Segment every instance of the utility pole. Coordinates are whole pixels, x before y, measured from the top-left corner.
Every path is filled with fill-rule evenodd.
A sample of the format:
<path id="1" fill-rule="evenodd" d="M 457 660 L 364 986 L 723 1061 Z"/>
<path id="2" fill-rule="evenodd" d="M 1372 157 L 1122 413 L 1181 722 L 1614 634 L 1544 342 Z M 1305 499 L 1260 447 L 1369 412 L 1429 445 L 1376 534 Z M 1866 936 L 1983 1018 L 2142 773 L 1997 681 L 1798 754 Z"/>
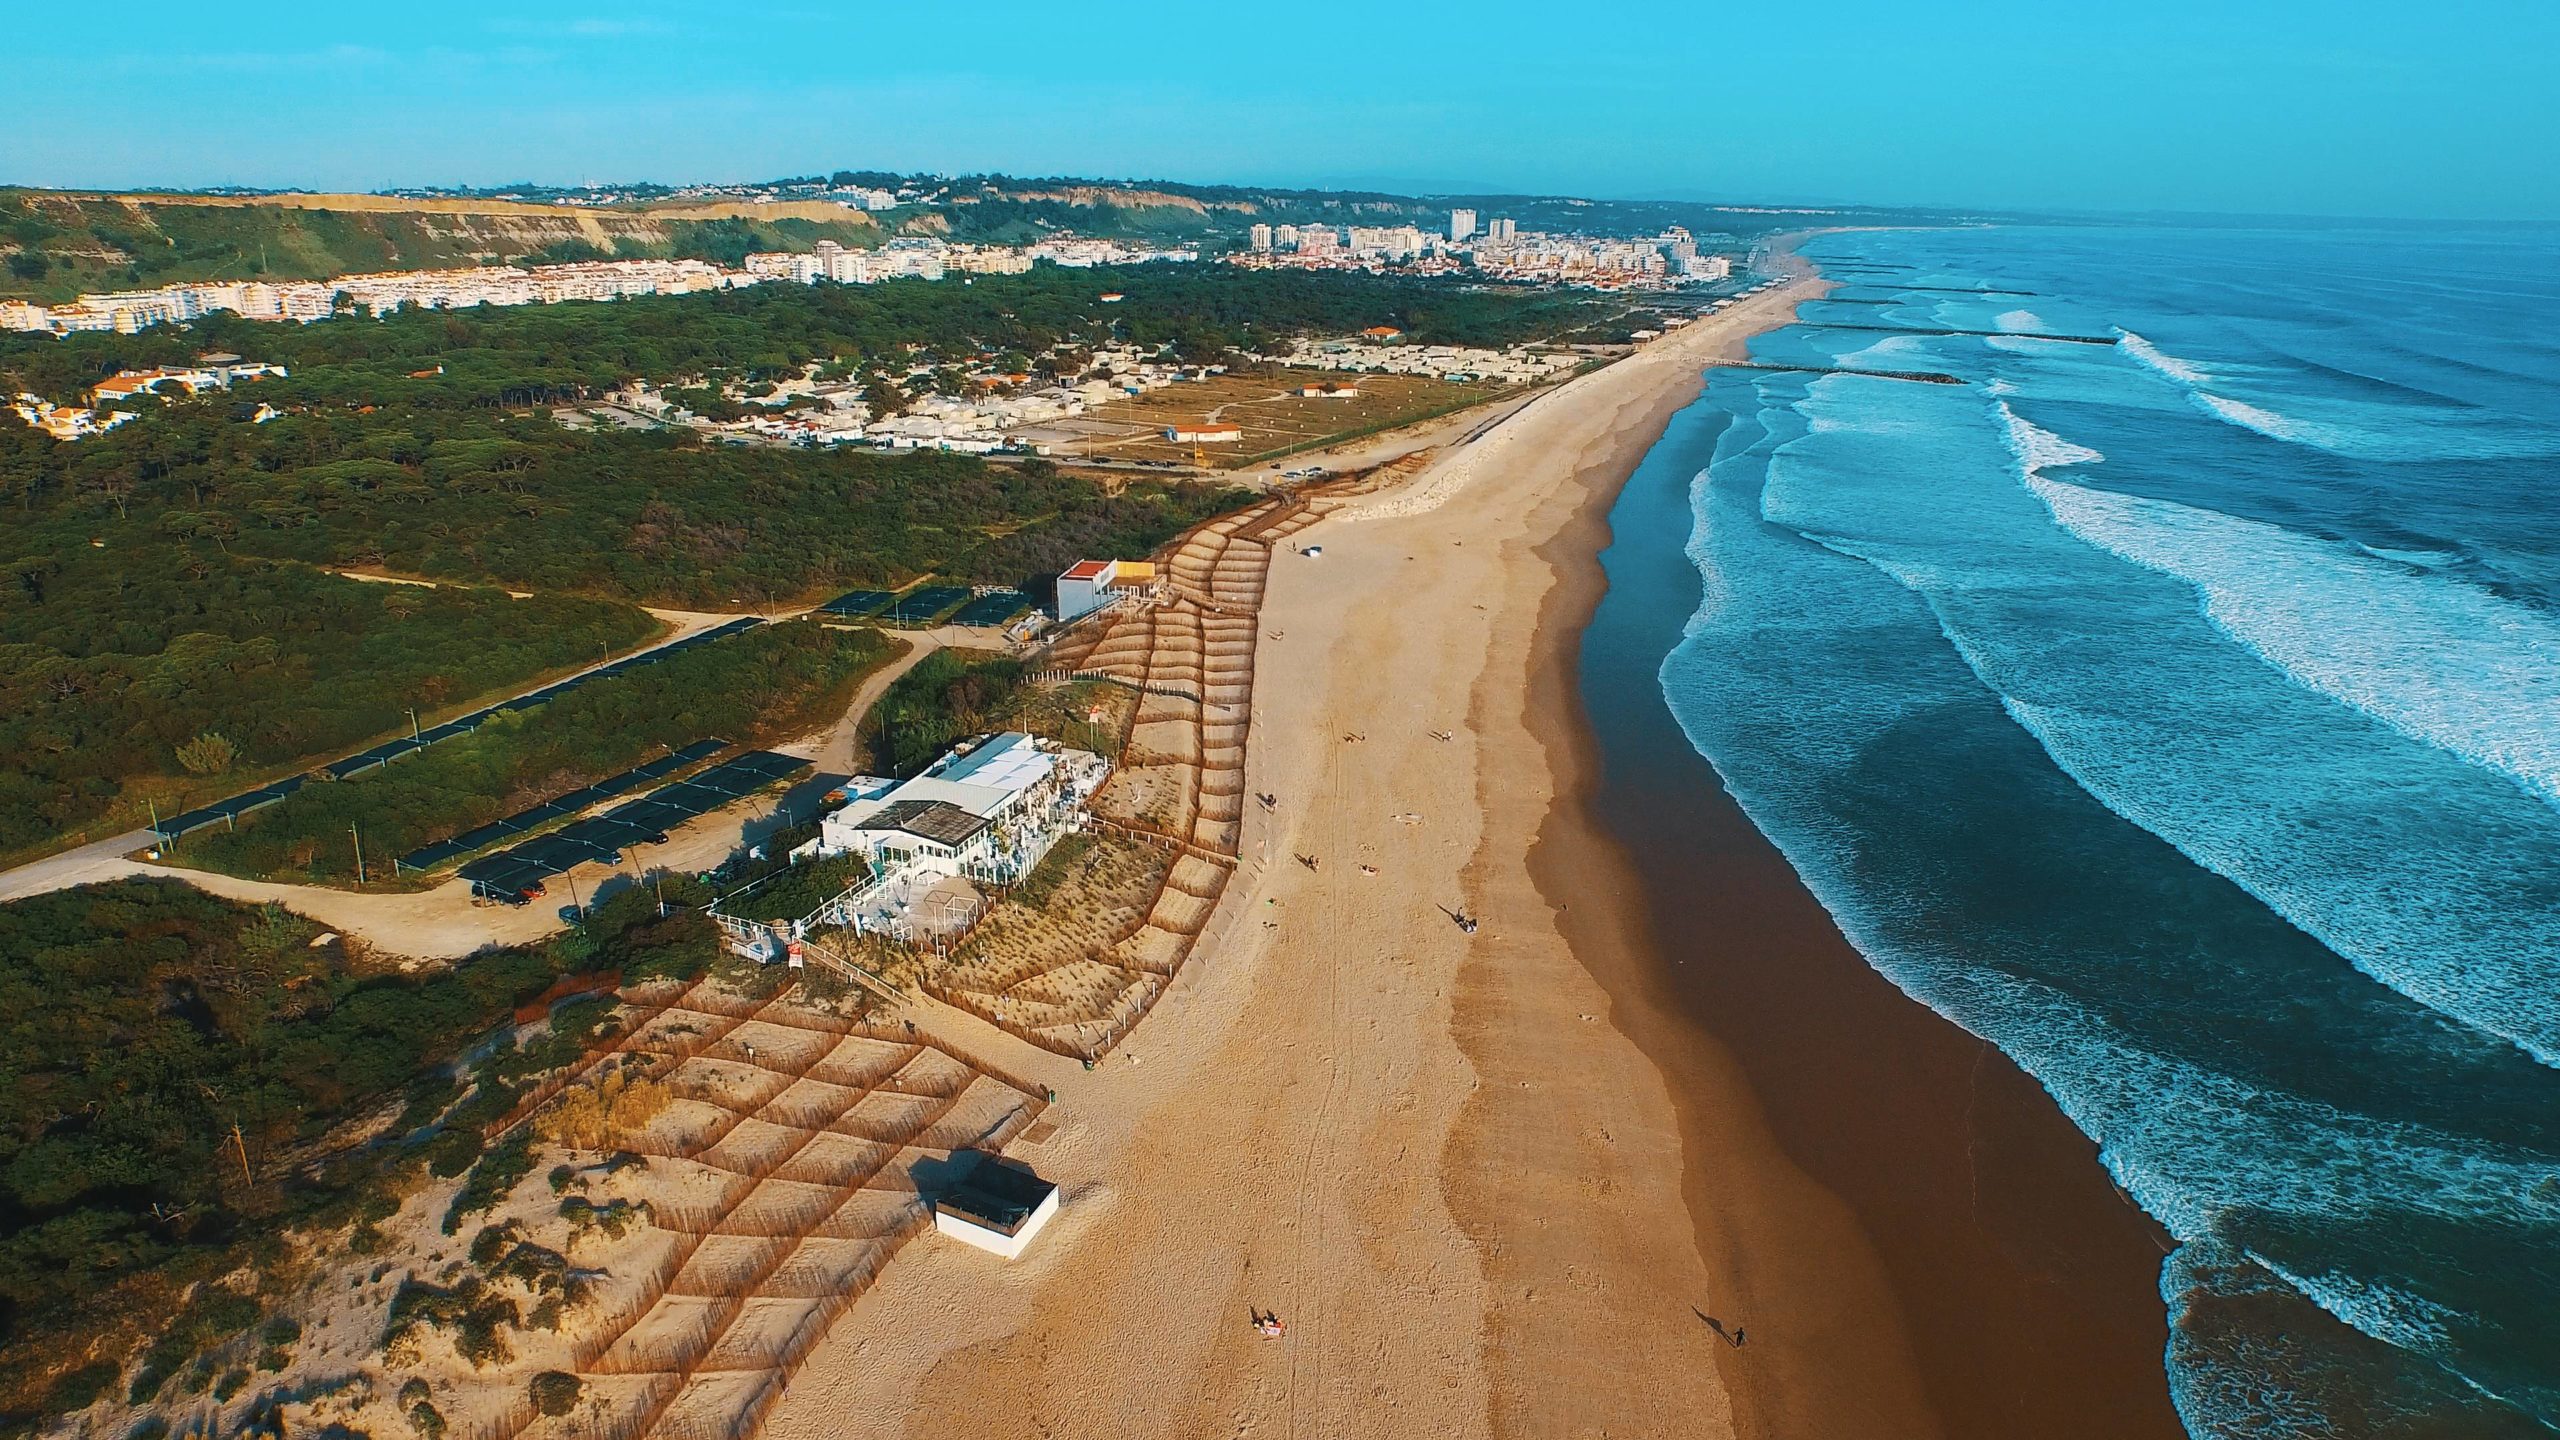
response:
<path id="1" fill-rule="evenodd" d="M 160 833 L 160 824 L 156 810 L 156 802 L 147 798 L 146 802 L 149 808 L 151 819 L 151 828 L 155 841 L 165 842 L 165 838 Z"/>
<path id="2" fill-rule="evenodd" d="M 251 1172 L 245 1144 L 245 1138 L 239 1124 L 235 1121 L 232 1131 L 243 1173 L 244 1189 L 255 1187 Z"/>
<path id="3" fill-rule="evenodd" d="M 366 883 L 366 873 L 362 856 L 360 835 L 356 826 L 350 825 L 350 833 L 353 841 L 355 861 L 358 874 L 359 888 Z"/>
<path id="4" fill-rule="evenodd" d="M 417 710 L 413 707 L 407 712 L 412 721 L 413 742 L 422 743 Z"/>

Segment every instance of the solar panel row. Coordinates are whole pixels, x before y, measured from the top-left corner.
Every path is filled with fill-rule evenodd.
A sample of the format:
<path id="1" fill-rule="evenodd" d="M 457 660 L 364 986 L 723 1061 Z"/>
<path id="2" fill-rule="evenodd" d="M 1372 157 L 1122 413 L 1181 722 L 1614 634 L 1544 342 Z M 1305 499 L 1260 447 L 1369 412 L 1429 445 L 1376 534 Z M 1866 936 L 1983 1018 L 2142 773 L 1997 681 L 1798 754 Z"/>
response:
<path id="1" fill-rule="evenodd" d="M 846 618 L 857 618 L 873 614 L 886 607 L 897 598 L 894 592 L 872 589 L 850 591 L 818 607 L 821 611 Z"/>
<path id="2" fill-rule="evenodd" d="M 330 778 L 344 780 L 430 745 L 472 731 L 499 714 L 533 708 L 593 680 L 616 676 L 763 624 L 760 617 L 741 617 L 690 637 L 643 652 L 423 730 L 414 736 L 387 742 L 321 767 Z M 159 821 L 154 831 L 164 843 L 279 800 L 300 786 L 304 777 L 298 776 Z"/>
<path id="3" fill-rule="evenodd" d="M 962 607 L 951 618 L 950 623 L 965 626 L 991 626 L 1003 624 L 1032 607 L 1028 596 L 1017 590 L 997 590 L 978 596 Z"/>
<path id="4" fill-rule="evenodd" d="M 399 869 L 425 870 L 563 816 L 577 814 L 604 800 L 655 781 L 676 770 L 710 757 L 727 744 L 716 738 L 697 741 L 666 756 L 548 800 L 524 810 L 403 855 L 394 864 Z"/>
<path id="5" fill-rule="evenodd" d="M 885 615 L 893 624 L 916 627 L 929 625 L 973 595 L 970 587 L 953 585 L 929 585 L 896 596 Z"/>
<path id="6" fill-rule="evenodd" d="M 809 766 L 809 761 L 765 751 L 749 751 L 594 817 L 464 865 L 457 871 L 482 893 L 518 902 L 540 892 L 543 879 L 589 861 L 612 863 L 632 844 L 663 841 L 668 830 Z"/>

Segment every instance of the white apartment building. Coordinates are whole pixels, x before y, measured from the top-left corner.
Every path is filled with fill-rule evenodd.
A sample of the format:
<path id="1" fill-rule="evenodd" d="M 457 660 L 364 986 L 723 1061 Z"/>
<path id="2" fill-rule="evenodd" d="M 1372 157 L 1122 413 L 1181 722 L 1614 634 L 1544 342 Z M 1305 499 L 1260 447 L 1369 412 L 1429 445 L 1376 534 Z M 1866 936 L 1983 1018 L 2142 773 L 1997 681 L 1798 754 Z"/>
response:
<path id="1" fill-rule="evenodd" d="M 1395 227 L 1350 227 L 1347 249 L 1355 256 L 1393 261 L 1412 258 L 1424 253 L 1425 237 L 1416 227 L 1408 225 Z"/>
<path id="2" fill-rule="evenodd" d="M 1472 209 L 1452 209 L 1447 235 L 1452 243 L 1462 243 L 1477 233 L 1478 213 Z"/>

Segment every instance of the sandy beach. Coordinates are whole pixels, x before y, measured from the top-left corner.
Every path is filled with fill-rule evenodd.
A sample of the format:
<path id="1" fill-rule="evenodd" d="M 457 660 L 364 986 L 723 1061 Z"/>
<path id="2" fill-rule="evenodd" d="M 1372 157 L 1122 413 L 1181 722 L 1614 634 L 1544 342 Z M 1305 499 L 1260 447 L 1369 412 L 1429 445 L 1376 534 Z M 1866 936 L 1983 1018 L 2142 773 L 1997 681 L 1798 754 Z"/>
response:
<path id="1" fill-rule="evenodd" d="M 1688 1215 L 1680 1113 L 1659 1071 L 1613 1023 L 1611 998 L 1576 958 L 1525 860 L 1563 787 L 1525 703 L 1556 567 L 1538 552 L 1623 479 L 1698 383 L 1698 366 L 1788 315 L 1801 290 L 1763 295 L 1528 407 L 1457 483 L 1440 483 L 1462 450 L 1393 491 L 1328 518 L 1275 560 L 1263 617 L 1248 783 L 1279 803 L 1248 813 L 1242 868 L 1199 952 L 1138 1031 L 1092 1071 L 985 1030 L 981 1052 L 1057 1092 L 1054 1135 L 1013 1152 L 1065 1186 L 1068 1205 L 1030 1253 L 1011 1265 L 935 1238 L 911 1246 L 811 1357 L 769 1419 L 776 1437 L 980 1435 L 995 1416 L 1020 1433 L 1056 1435 L 1734 1434 L 1723 1370 L 1734 1351 L 1705 1323 L 1722 1302 Z M 1265 1341 L 1247 1323 L 1256 1308 L 1280 1314 L 1288 1336 Z M 1441 906 L 1482 917 L 1465 935 Z"/>

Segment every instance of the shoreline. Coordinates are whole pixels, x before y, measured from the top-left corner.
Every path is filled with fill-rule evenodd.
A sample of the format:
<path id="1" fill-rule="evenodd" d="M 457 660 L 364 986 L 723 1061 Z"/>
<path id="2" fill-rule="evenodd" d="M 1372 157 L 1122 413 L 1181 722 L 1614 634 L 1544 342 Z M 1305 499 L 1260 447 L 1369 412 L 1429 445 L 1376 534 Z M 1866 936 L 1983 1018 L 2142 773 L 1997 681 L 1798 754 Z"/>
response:
<path id="1" fill-rule="evenodd" d="M 1245 788 L 1278 803 L 1246 807 L 1237 869 L 1200 945 L 1141 1025 L 1092 1070 L 991 1031 L 974 1040 L 989 1058 L 1058 1093 L 1049 1131 L 1011 1152 L 1061 1185 L 1066 1202 L 1037 1244 L 1009 1264 L 928 1235 L 911 1244 L 819 1344 L 768 1417 L 773 1440 L 979 1435 L 995 1422 L 1037 1433 L 1173 1437 L 1732 1433 L 1711 1334 L 1688 1309 L 1710 1287 L 1683 1201 L 1677 1114 L 1659 1071 L 1601 1016 L 1609 1001 L 1567 948 L 1516 859 L 1504 871 L 1525 906 L 1488 910 L 1480 934 L 1463 934 L 1440 908 L 1477 905 L 1468 877 L 1480 854 L 1522 854 L 1550 796 L 1507 767 L 1529 740 L 1517 706 L 1477 707 L 1476 693 L 1525 693 L 1527 642 L 1554 574 L 1537 556 L 1565 477 L 1604 451 L 1630 466 L 1698 376 L 1698 360 L 1786 313 L 1769 295 L 1580 380 L 1509 421 L 1499 456 L 1421 515 L 1381 507 L 1472 447 L 1457 447 L 1392 489 L 1350 500 L 1302 535 L 1323 557 L 1279 546 L 1261 609 Z M 1534 1053 L 1534 1072 L 1511 1076 L 1470 1059 L 1466 1029 L 1489 1017 L 1460 1003 L 1487 972 L 1534 978 L 1528 1015 L 1495 1019 Z M 1245 1321 L 1257 1309 L 1286 1319 L 1285 1341 L 1263 1340 Z M 1534 801 L 1485 816 L 1483 794 Z"/>
<path id="2" fill-rule="evenodd" d="M 2184 1437 L 2169 1403 L 2159 1269 L 2166 1235 L 2112 1186 L 2090 1142 L 2014 1062 L 1895 989 L 1858 954 L 1672 721 L 1653 672 L 1696 606 L 1701 583 L 1691 561 L 1662 532 L 1688 533 L 1687 485 L 1713 445 L 1713 429 L 1664 441 L 1621 483 L 1586 486 L 1581 510 L 1540 550 L 1560 576 L 1541 618 L 1526 709 L 1560 784 L 1529 862 L 1576 955 L 1611 994 L 1613 1022 L 1662 1070 L 1681 1115 L 1687 1205 L 1730 1322 L 1759 1327 L 1750 1346 L 1719 1353 L 1741 1436 L 1911 1435 Z M 1595 890 L 1622 899 L 1609 910 L 1561 908 Z M 1603 613 L 1613 586 L 1632 586 L 1617 613 Z"/>
<path id="3" fill-rule="evenodd" d="M 1011 1152 L 1062 1186 L 1066 1204 L 1032 1250 L 1008 1263 L 927 1235 L 909 1246 L 819 1344 L 768 1418 L 773 1440 L 975 1436 L 995 1423 L 1052 1434 L 1370 1436 L 1964 1434 L 1906 1319 L 1902 1246 L 1874 1242 L 1859 1203 L 1764 1114 L 1749 1066 L 1647 985 L 1654 899 L 1591 812 L 1608 753 L 1583 725 L 1577 660 L 1604 581 L 1599 558 L 1612 502 L 1702 385 L 1701 367 L 1789 319 L 1811 281 L 1769 292 L 1526 406 L 1482 444 L 1450 448 L 1394 487 L 1349 499 L 1273 557 L 1261 613 L 1244 787 L 1277 803 L 1246 808 L 1236 870 L 1198 948 L 1140 1027 L 1091 1070 L 981 1026 L 987 1056 L 1057 1094 L 1042 1134 Z M 1858 964 L 1904 1024 L 1953 1032 Z M 1257 1311 L 1288 1322 L 1276 1344 L 1245 1323 Z M 1739 1350 L 1704 1322 L 1712 1316 L 1749 1331 Z M 1838 1095 L 1850 1120 L 1877 1107 Z"/>

